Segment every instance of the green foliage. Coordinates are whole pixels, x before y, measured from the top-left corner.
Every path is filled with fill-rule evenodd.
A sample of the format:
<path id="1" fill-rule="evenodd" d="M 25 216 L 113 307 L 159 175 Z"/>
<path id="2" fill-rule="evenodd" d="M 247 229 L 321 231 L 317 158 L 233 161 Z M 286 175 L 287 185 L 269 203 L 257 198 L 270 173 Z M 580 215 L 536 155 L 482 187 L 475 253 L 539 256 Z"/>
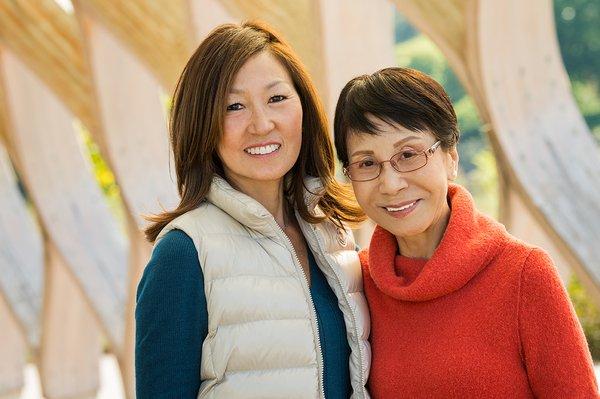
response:
<path id="1" fill-rule="evenodd" d="M 572 80 L 572 87 L 573 93 L 579 108 L 596 140 L 600 142 L 600 82 L 589 80 L 591 81 L 582 81 Z"/>
<path id="2" fill-rule="evenodd" d="M 473 163 L 475 164 L 475 168 L 467 174 L 469 183 L 468 184 L 470 191 L 476 200 L 478 209 L 494 218 L 498 218 L 499 200 L 499 193 L 497 169 L 495 157 L 491 148 L 488 146 L 476 152 L 473 158 Z"/>
<path id="3" fill-rule="evenodd" d="M 554 0 L 554 9 L 558 39 L 564 63 L 569 75 L 576 101 L 590 129 L 598 142 L 600 141 L 600 2 L 596 0 Z"/>
<path id="4" fill-rule="evenodd" d="M 593 358 L 596 362 L 600 361 L 600 311 L 587 293 L 577 277 L 573 276 L 567 286 L 567 290 L 573 304 L 578 317 L 581 323 Z"/>
<path id="5" fill-rule="evenodd" d="M 404 42 L 398 43 L 395 50 L 397 65 L 417 69 L 431 76 L 444 87 L 452 101 L 455 102 L 466 96 L 464 90 L 458 79 L 449 66 L 444 55 L 439 49 L 430 39 L 423 35 L 419 34 Z"/>
<path id="6" fill-rule="evenodd" d="M 596 0 L 554 0 L 554 8 L 557 33 L 564 62 L 572 80 L 576 81 L 591 82 L 600 83 L 600 2 Z"/>
<path id="7" fill-rule="evenodd" d="M 404 16 L 397 12 L 395 12 L 395 43 L 407 41 L 420 33 L 410 25 L 406 20 Z"/>

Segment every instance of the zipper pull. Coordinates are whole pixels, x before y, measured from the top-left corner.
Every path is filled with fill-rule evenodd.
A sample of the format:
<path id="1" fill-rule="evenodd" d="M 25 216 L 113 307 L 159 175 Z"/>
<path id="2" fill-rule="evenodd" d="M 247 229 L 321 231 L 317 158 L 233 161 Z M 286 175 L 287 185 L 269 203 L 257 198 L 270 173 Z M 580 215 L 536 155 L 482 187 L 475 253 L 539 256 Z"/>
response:
<path id="1" fill-rule="evenodd" d="M 347 244 L 347 235 L 345 230 L 341 228 L 337 228 L 337 231 L 336 236 L 338 244 L 339 244 L 343 247 L 345 247 Z"/>

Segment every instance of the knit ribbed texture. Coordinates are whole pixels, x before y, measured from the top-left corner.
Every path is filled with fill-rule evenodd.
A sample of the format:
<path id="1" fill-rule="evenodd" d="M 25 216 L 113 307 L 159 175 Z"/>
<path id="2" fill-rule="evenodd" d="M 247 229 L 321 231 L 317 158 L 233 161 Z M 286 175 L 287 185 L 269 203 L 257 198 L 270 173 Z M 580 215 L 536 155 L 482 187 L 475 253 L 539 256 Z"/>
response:
<path id="1" fill-rule="evenodd" d="M 509 235 L 501 225 L 477 212 L 467 190 L 452 184 L 449 189 L 450 219 L 442 240 L 431 259 L 411 259 L 399 255 L 396 237 L 378 226 L 375 230 L 369 248 L 360 252 L 366 294 L 371 314 L 371 341 L 373 356 L 369 385 L 373 398 L 594 398 L 598 393 L 591 359 L 583 333 L 559 276 L 549 257 L 541 250 L 525 244 Z"/>
<path id="2" fill-rule="evenodd" d="M 208 330 L 208 318 L 203 275 L 193 241 L 181 230 L 173 230 L 165 235 L 157 245 L 147 266 L 138 287 L 136 313 L 136 394 L 138 399 L 155 398 L 196 399 L 200 383 L 201 347 Z M 324 386 L 327 399 L 348 398 L 351 392 L 349 374 L 349 358 L 350 350 L 346 337 L 346 330 L 342 313 L 337 304 L 337 299 L 309 250 L 309 259 L 311 271 L 311 293 L 316 311 L 324 363 Z"/>

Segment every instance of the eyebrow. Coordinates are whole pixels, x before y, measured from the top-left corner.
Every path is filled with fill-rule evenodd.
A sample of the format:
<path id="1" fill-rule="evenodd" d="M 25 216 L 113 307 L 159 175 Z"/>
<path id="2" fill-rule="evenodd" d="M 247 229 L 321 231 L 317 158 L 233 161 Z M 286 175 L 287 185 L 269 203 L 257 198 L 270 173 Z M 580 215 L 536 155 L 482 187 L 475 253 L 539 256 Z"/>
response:
<path id="1" fill-rule="evenodd" d="M 393 147 L 396 148 L 408 141 L 416 139 L 420 139 L 420 137 L 411 135 L 411 136 L 406 137 L 394 143 Z M 360 150 L 356 151 L 350 155 L 350 159 L 356 155 L 360 155 L 362 154 L 369 155 L 373 154 L 373 151 L 369 150 Z"/>
<path id="2" fill-rule="evenodd" d="M 282 79 L 278 79 L 271 82 L 264 87 L 265 90 L 268 90 L 282 83 L 288 84 L 289 83 Z M 235 88 L 232 87 L 229 91 L 229 93 L 234 94 L 240 94 L 244 92 L 244 90 Z"/>

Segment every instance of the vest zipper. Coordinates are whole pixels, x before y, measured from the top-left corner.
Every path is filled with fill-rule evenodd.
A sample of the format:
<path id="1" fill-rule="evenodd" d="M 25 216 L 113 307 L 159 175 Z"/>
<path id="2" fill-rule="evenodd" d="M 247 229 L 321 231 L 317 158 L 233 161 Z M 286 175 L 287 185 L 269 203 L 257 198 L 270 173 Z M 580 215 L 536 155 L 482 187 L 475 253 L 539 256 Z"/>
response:
<path id="1" fill-rule="evenodd" d="M 305 291 L 308 295 L 309 302 L 311 306 L 312 317 L 311 322 L 313 329 L 316 333 L 315 337 L 317 345 L 317 364 L 319 372 L 319 379 L 318 383 L 320 390 L 322 399 L 325 399 L 324 382 L 323 358 L 322 349 L 319 333 L 319 327 L 317 321 L 316 309 L 310 292 L 310 288 L 308 279 L 301 264 L 294 247 L 291 241 L 279 225 L 275 220 L 275 224 L 286 242 L 288 243 L 291 250 L 297 266 L 302 274 L 305 286 Z"/>
<path id="2" fill-rule="evenodd" d="M 359 378 L 364 399 L 369 397 L 367 393 L 365 388 L 366 382 L 364 379 L 364 373 L 365 375 L 363 356 L 361 350 L 360 341 L 360 337 L 359 337 L 356 319 L 348 300 L 347 295 L 345 291 L 342 286 L 340 278 L 335 269 L 327 259 L 326 256 L 322 256 L 322 258 L 327 265 L 332 270 L 335 277 L 337 281 L 338 286 L 340 289 L 344 298 L 344 301 L 351 316 L 354 330 L 357 342 L 356 341 L 361 371 Z M 324 249 L 324 243 L 322 243 L 316 230 L 314 226 L 310 225 L 312 233 L 316 240 L 319 247 L 319 255 L 326 253 Z"/>

